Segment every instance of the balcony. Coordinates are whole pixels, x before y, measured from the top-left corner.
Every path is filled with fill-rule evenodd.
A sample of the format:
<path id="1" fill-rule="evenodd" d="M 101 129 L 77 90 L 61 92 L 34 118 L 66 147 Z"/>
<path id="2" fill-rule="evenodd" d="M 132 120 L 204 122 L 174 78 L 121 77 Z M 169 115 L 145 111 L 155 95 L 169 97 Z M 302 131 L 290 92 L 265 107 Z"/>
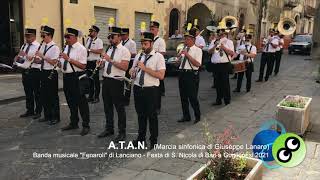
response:
<path id="1" fill-rule="evenodd" d="M 298 6 L 300 2 L 300 0 L 285 0 L 284 3 L 284 8 L 292 9 Z"/>
<path id="2" fill-rule="evenodd" d="M 309 17 L 310 18 L 315 16 L 316 14 L 316 9 L 314 7 L 307 5 L 305 5 L 304 10 L 304 15 L 305 17 Z"/>

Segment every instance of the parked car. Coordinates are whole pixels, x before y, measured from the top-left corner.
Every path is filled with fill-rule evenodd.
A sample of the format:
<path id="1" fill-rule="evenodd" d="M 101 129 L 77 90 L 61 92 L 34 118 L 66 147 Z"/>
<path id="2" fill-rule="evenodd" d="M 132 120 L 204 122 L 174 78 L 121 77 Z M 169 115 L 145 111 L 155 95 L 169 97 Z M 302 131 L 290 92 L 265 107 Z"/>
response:
<path id="1" fill-rule="evenodd" d="M 310 35 L 296 35 L 293 40 L 294 41 L 290 43 L 288 48 L 288 52 L 289 54 L 298 53 L 302 53 L 308 55 L 312 54 L 311 53 L 312 45 L 312 36 Z"/>
<path id="2" fill-rule="evenodd" d="M 168 39 L 166 43 L 166 53 L 164 57 L 165 57 L 166 65 L 166 74 L 169 75 L 176 75 L 178 72 L 179 65 L 175 62 L 178 59 L 176 58 L 178 53 L 177 50 L 178 45 L 184 42 L 185 41 L 181 38 L 175 38 L 173 39 Z"/>

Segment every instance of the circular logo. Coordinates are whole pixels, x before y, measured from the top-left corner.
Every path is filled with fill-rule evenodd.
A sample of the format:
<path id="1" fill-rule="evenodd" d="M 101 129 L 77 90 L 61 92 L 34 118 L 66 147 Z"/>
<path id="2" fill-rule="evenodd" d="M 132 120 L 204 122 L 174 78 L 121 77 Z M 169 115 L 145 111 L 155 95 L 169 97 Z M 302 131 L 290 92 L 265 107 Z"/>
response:
<path id="1" fill-rule="evenodd" d="M 280 165 L 284 167 L 294 167 L 298 165 L 304 160 L 306 153 L 306 147 L 304 142 L 302 138 L 295 134 L 291 133 L 287 133 L 281 135 L 274 141 L 272 149 L 272 154 L 276 162 Z"/>
<path id="2" fill-rule="evenodd" d="M 272 155 L 272 150 L 273 142 L 278 138 L 280 134 L 274 130 L 268 129 L 269 130 L 264 130 L 259 132 L 254 138 L 252 143 L 253 147 L 253 149 L 252 149 L 255 156 L 264 161 L 273 161 L 274 159 L 274 157 Z"/>

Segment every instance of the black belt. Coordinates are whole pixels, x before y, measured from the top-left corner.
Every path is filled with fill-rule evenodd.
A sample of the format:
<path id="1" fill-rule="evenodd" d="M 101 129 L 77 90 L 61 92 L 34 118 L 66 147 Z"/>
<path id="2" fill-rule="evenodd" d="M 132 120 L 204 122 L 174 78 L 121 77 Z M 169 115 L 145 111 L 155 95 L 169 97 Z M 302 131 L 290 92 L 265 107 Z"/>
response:
<path id="1" fill-rule="evenodd" d="M 151 86 L 143 87 L 136 85 L 133 86 L 136 87 L 139 89 L 154 89 L 160 87 L 158 86 Z"/>
<path id="2" fill-rule="evenodd" d="M 111 80 L 122 81 L 123 81 L 123 80 L 110 77 L 103 77 L 105 81 L 105 79 Z"/>
<path id="3" fill-rule="evenodd" d="M 186 69 L 179 69 L 180 72 L 198 72 L 198 70 Z"/>

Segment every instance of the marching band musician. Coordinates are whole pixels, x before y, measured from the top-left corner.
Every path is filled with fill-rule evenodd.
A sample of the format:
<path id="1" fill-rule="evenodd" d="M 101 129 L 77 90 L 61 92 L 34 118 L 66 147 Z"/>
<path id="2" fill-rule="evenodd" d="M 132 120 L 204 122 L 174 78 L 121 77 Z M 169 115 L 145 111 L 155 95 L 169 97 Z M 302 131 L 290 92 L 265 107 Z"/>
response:
<path id="1" fill-rule="evenodd" d="M 157 52 L 162 53 L 160 54 L 165 55 L 166 51 L 166 44 L 163 38 L 162 38 L 158 36 L 159 32 L 160 23 L 155 21 L 151 21 L 150 24 L 150 32 L 154 34 L 154 36 L 153 49 Z M 164 80 L 160 80 L 160 84 L 159 89 L 160 87 L 159 95 L 157 103 L 157 113 L 160 114 L 161 108 L 161 96 L 164 96 L 165 94 L 165 89 Z"/>
<path id="2" fill-rule="evenodd" d="M 263 44 L 264 45 L 263 52 L 261 58 L 260 70 L 259 75 L 259 79 L 255 81 L 258 82 L 262 82 L 264 73 L 265 65 L 267 65 L 267 70 L 265 76 L 265 81 L 268 81 L 270 75 L 272 74 L 273 66 L 275 59 L 275 55 L 276 49 L 279 44 L 279 42 L 274 36 L 274 29 L 270 29 L 269 31 L 269 35 L 267 39 L 264 39 Z"/>
<path id="3" fill-rule="evenodd" d="M 201 36 L 200 31 L 200 27 L 197 25 L 194 26 L 194 27 L 196 30 L 196 34 L 195 45 L 201 49 L 206 46 L 206 43 L 203 37 Z"/>
<path id="4" fill-rule="evenodd" d="M 184 34 L 185 39 L 185 47 L 180 54 L 180 61 L 181 61 L 179 69 L 180 70 L 179 77 L 179 88 L 181 103 L 182 104 L 183 116 L 178 122 L 186 122 L 191 120 L 189 109 L 189 102 L 194 110 L 195 119 L 194 124 L 200 121 L 201 115 L 200 111 L 200 107 L 198 98 L 199 74 L 199 67 L 201 66 L 202 58 L 202 50 L 198 47 L 195 44 L 196 33 L 197 29 L 196 28 L 192 28 Z"/>
<path id="5" fill-rule="evenodd" d="M 124 46 L 128 49 L 131 54 L 131 59 L 135 58 L 136 54 L 137 54 L 136 45 L 135 41 L 134 41 L 130 38 L 129 37 L 129 28 L 123 28 L 121 29 L 121 33 L 122 45 Z M 131 88 L 125 91 L 125 105 L 128 106 L 130 104 Z M 130 60 L 128 70 L 126 72 L 126 77 L 129 78 L 130 78 L 130 76 L 129 71 L 132 66 L 133 62 L 133 60 Z M 129 81 L 128 83 L 126 80 L 126 86 L 128 86 Z"/>
<path id="6" fill-rule="evenodd" d="M 158 119 L 156 111 L 157 107 L 155 103 L 158 97 L 160 80 L 164 79 L 166 67 L 164 58 L 162 54 L 155 51 L 152 46 L 153 44 L 154 35 L 149 32 L 145 32 L 142 34 L 141 43 L 143 52 L 139 53 L 135 58 L 133 66 L 130 70 L 131 77 L 135 78 L 133 91 L 134 91 L 135 108 L 138 115 L 138 122 L 139 126 L 138 135 L 137 139 L 133 143 L 136 147 L 139 142 L 145 142 L 146 131 L 147 127 L 147 123 L 149 120 L 150 140 L 150 149 L 153 149 L 154 145 L 157 144 L 158 130 Z"/>
<path id="7" fill-rule="evenodd" d="M 89 106 L 85 94 L 80 93 L 79 76 L 85 73 L 84 70 L 86 68 L 87 60 L 87 50 L 82 44 L 78 42 L 79 31 L 73 28 L 66 28 L 66 32 L 64 37 L 67 43 L 65 50 L 59 55 L 62 59 L 60 66 L 63 73 L 63 88 L 65 95 L 70 111 L 70 124 L 62 128 L 62 131 L 65 131 L 79 128 L 78 126 L 79 118 L 78 114 L 79 110 L 82 120 L 82 124 L 83 128 L 80 135 L 83 136 L 89 133 L 90 129 L 89 123 L 90 121 Z"/>
<path id="8" fill-rule="evenodd" d="M 40 44 L 36 40 L 36 29 L 26 28 L 25 31 L 25 44 L 21 47 L 18 55 L 14 57 L 14 62 L 16 63 L 23 69 L 22 74 L 22 82 L 24 90 L 26 97 L 26 107 L 27 111 L 23 114 L 19 116 L 23 118 L 33 116 L 37 117 L 41 115 L 42 107 L 40 96 L 40 65 L 35 63 L 30 66 L 30 62 L 33 58 Z"/>
<path id="9" fill-rule="evenodd" d="M 246 91 L 249 92 L 250 92 L 251 86 L 251 81 L 252 73 L 254 70 L 254 68 L 253 61 L 256 56 L 257 51 L 255 46 L 251 44 L 252 36 L 253 35 L 248 34 L 246 35 L 245 36 L 245 43 L 237 48 L 236 54 L 234 56 L 240 55 L 239 60 L 244 61 L 246 61 L 246 71 L 244 72 L 239 72 L 238 75 L 237 86 L 235 90 L 232 92 L 240 92 L 243 78 L 243 77 L 245 73 L 247 81 L 246 86 Z"/>
<path id="10" fill-rule="evenodd" d="M 41 36 L 44 42 L 40 50 L 35 54 L 40 58 L 36 60 L 41 63 L 41 100 L 43 105 L 44 111 L 44 118 L 39 120 L 39 122 L 48 122 L 49 125 L 53 125 L 60 122 L 60 114 L 58 90 L 58 74 L 56 70 L 53 70 L 54 66 L 57 62 L 60 52 L 59 48 L 52 39 L 55 31 L 52 27 L 46 26 L 42 26 L 41 31 Z M 50 74 L 51 78 L 49 79 Z"/>
<path id="11" fill-rule="evenodd" d="M 97 26 L 94 25 L 93 24 L 89 30 L 89 36 L 86 42 L 85 46 L 87 49 L 87 65 L 86 67 L 88 76 L 91 76 L 96 66 L 96 62 L 100 59 L 100 55 L 103 51 L 103 42 L 98 36 L 98 34 L 100 30 Z M 88 102 L 97 103 L 99 102 L 100 89 L 99 70 L 97 70 L 97 71 L 93 76 L 93 81 L 89 81 L 91 82 L 90 86 L 90 90 L 88 98 Z"/>
<path id="12" fill-rule="evenodd" d="M 227 34 L 226 29 L 225 27 L 219 27 L 218 32 L 217 32 L 219 36 L 219 40 L 211 51 L 213 51 L 213 55 L 211 59 L 211 62 L 215 64 L 216 68 L 216 87 L 217 95 L 216 102 L 212 104 L 213 106 L 222 104 L 222 99 L 224 99 L 225 106 L 226 105 L 230 104 L 231 99 L 230 92 L 229 74 L 230 70 L 230 59 L 234 54 L 234 46 L 233 41 L 227 38 Z"/>
<path id="13" fill-rule="evenodd" d="M 282 37 L 284 37 L 277 29 L 276 34 L 276 36 L 279 42 L 279 46 L 277 47 L 275 57 L 276 55 L 275 62 L 274 75 L 276 76 L 278 74 L 280 67 L 281 59 L 283 52 L 284 38 Z"/>
<path id="14" fill-rule="evenodd" d="M 125 73 L 128 68 L 129 63 L 130 59 L 130 53 L 128 49 L 121 44 L 121 28 L 117 27 L 111 27 L 109 30 L 111 47 L 107 51 L 103 58 L 106 61 L 104 66 L 103 79 L 102 94 L 104 105 L 104 110 L 106 118 L 106 125 L 104 131 L 97 136 L 100 138 L 110 136 L 114 134 L 114 112 L 113 107 L 114 105 L 118 115 L 118 126 L 119 132 L 118 136 L 113 140 L 117 142 L 125 140 L 126 136 L 126 115 L 124 103 L 124 84 L 123 80 L 125 76 Z"/>
<path id="15" fill-rule="evenodd" d="M 210 38 L 209 36 L 210 42 L 211 40 L 208 50 L 209 48 L 209 50 L 213 48 L 217 40 L 217 34 L 214 32 L 210 32 Z M 212 88 L 216 88 L 216 83 L 215 85 L 216 79 L 215 81 L 216 76 L 215 78 L 216 75 L 214 71 L 212 73 L 213 79 L 213 83 L 211 87 Z M 210 58 L 212 56 L 212 52 L 211 54 Z"/>

